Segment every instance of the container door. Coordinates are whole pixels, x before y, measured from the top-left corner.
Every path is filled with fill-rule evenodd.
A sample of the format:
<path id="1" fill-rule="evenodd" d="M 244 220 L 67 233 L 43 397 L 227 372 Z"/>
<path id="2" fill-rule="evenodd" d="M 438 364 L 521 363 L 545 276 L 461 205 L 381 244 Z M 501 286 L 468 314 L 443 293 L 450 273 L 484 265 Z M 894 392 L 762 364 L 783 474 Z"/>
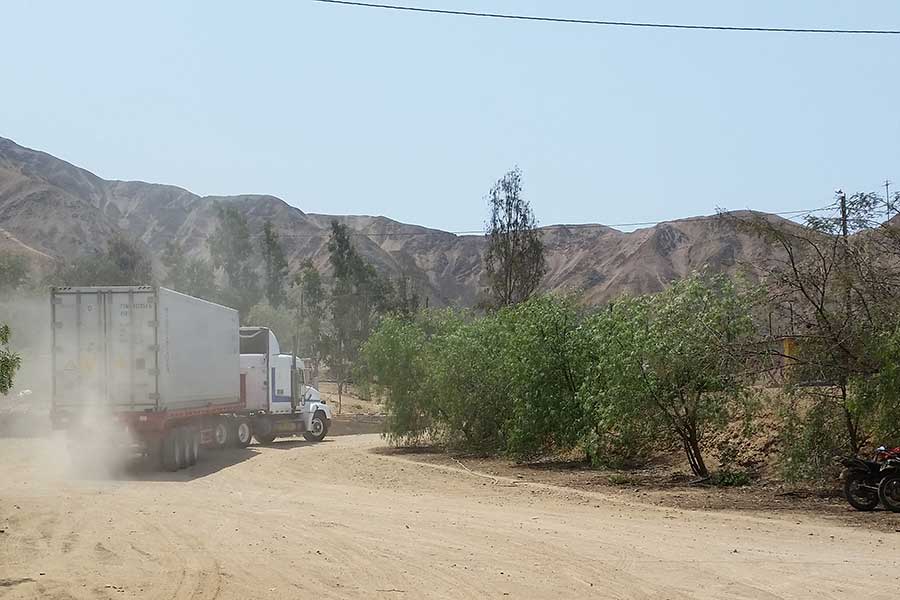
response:
<path id="1" fill-rule="evenodd" d="M 109 403 L 121 407 L 125 410 L 139 410 L 156 406 L 157 374 L 157 346 L 156 297 L 153 289 L 141 290 L 117 291 L 109 295 L 105 306 L 108 318 L 107 343 L 108 385 Z"/>
<path id="2" fill-rule="evenodd" d="M 143 410 L 157 406 L 155 295 L 152 288 L 129 290 L 75 289 L 54 293 L 52 307 L 53 325 L 54 387 L 54 405 L 58 408 L 76 409 L 83 412 L 92 407 L 111 408 L 118 410 Z"/>
<path id="3" fill-rule="evenodd" d="M 105 331 L 106 325 L 101 295 L 94 291 L 74 291 L 54 294 L 52 308 L 53 330 L 54 384 L 54 405 L 59 408 L 78 408 L 105 403 L 107 398 L 106 381 L 106 356 Z"/>

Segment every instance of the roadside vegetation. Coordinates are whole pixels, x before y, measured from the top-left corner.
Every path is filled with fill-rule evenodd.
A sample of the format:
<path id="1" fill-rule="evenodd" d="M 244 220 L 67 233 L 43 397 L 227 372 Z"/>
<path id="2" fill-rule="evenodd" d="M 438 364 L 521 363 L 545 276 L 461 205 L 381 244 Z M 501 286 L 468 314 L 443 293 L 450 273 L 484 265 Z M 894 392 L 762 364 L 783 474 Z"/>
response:
<path id="1" fill-rule="evenodd" d="M 20 359 L 19 355 L 11 351 L 8 346 L 11 333 L 9 326 L 5 324 L 0 324 L 0 393 L 5 394 L 12 388 L 14 375 L 20 364 Z"/>
<path id="2" fill-rule="evenodd" d="M 789 481 L 834 481 L 836 457 L 900 441 L 900 228 L 878 218 L 884 215 L 884 200 L 871 193 L 838 197 L 830 216 L 810 216 L 803 225 L 786 225 L 758 215 L 721 215 L 779 248 L 773 263 L 754 266 L 763 273 L 756 282 L 734 282 L 720 275 L 697 273 L 654 295 L 621 298 L 606 306 L 585 308 L 574 298 L 535 293 L 534 281 L 510 275 L 518 268 L 541 272 L 543 261 L 539 251 L 523 262 L 524 252 L 490 251 L 491 297 L 486 311 L 428 311 L 384 318 L 362 348 L 368 372 L 385 398 L 387 439 L 397 444 L 436 444 L 471 452 L 504 454 L 521 460 L 578 453 L 595 465 L 631 466 L 644 464 L 655 454 L 680 449 L 693 475 L 720 485 L 744 485 L 750 478 L 737 453 L 744 439 L 770 426 L 782 477 Z M 518 178 L 497 183 L 505 204 L 492 191 L 490 207 L 526 230 L 536 226 L 528 205 L 520 201 Z M 487 233 L 490 244 L 510 244 L 511 230 L 499 230 L 493 215 Z M 522 293 L 513 294 L 501 284 L 512 281 L 527 282 Z"/>
<path id="3" fill-rule="evenodd" d="M 710 475 L 702 446 L 708 435 L 752 408 L 751 381 L 739 347 L 753 332 L 746 295 L 723 277 L 696 275 L 657 295 L 624 299 L 602 310 L 586 311 L 572 299 L 542 295 L 484 315 L 450 310 L 421 313 L 412 318 L 396 316 L 385 318 L 364 346 L 365 360 L 386 398 L 387 436 L 396 443 L 435 442 L 472 451 L 505 453 L 520 459 L 577 449 L 595 464 L 633 464 L 647 458 L 654 449 L 680 447 L 696 476 Z"/>

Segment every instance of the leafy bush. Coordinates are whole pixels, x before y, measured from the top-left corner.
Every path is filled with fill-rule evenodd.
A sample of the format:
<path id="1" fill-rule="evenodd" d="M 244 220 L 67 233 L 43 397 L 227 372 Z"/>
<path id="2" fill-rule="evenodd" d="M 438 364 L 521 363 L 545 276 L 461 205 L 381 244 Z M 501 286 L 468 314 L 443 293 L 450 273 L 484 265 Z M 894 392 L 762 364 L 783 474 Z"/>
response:
<path id="1" fill-rule="evenodd" d="M 702 443 L 708 431 L 723 427 L 741 405 L 749 383 L 742 375 L 746 363 L 741 348 L 753 330 L 748 301 L 726 278 L 696 275 L 675 283 L 667 290 L 655 295 L 619 301 L 608 310 L 595 315 L 585 324 L 592 352 L 589 374 L 579 392 L 592 423 L 585 444 L 593 460 L 602 460 L 605 453 L 622 456 L 641 454 L 652 444 L 678 443 L 683 447 L 693 472 L 702 477 L 709 475 L 702 452 Z"/>
<path id="2" fill-rule="evenodd" d="M 577 334 L 580 321 L 579 312 L 571 300 L 550 296 L 532 299 L 515 307 L 502 310 L 495 317 L 502 332 L 498 337 L 503 342 L 498 348 L 502 362 L 501 372 L 496 374 L 506 380 L 506 389 L 509 396 L 509 417 L 506 423 L 506 451 L 518 457 L 527 457 L 556 450 L 572 448 L 579 443 L 584 419 L 577 395 L 587 365 L 581 339 Z"/>
<path id="3" fill-rule="evenodd" d="M 497 451 L 523 457 L 536 455 L 547 450 L 574 447 L 579 440 L 580 407 L 576 394 L 582 378 L 577 339 L 578 314 L 571 301 L 545 296 L 477 319 L 465 312 L 427 311 L 411 319 L 397 316 L 384 319 L 364 346 L 363 352 L 368 371 L 386 396 L 388 438 L 399 443 L 416 443 L 426 439 L 475 451 Z"/>
<path id="4" fill-rule="evenodd" d="M 28 260 L 23 256 L 5 253 L 0 253 L 0 293 L 14 291 L 24 286 L 28 282 L 29 266 Z"/>
<path id="5" fill-rule="evenodd" d="M 587 366 L 578 394 L 585 420 L 581 430 L 580 444 L 593 464 L 620 467 L 642 462 L 649 455 L 661 426 L 655 413 L 648 413 L 640 403 L 635 401 L 625 382 L 640 381 L 642 364 L 637 353 L 640 330 L 637 324 L 646 310 L 646 299 L 631 299 L 614 303 L 608 310 L 598 312 L 588 318 L 579 329 L 579 336 L 585 350 Z"/>
<path id="6" fill-rule="evenodd" d="M 246 323 L 253 326 L 268 327 L 273 331 L 281 347 L 281 351 L 285 353 L 291 352 L 294 338 L 297 334 L 299 325 L 296 311 L 290 309 L 284 306 L 276 308 L 264 301 L 252 306 L 246 318 Z"/>
<path id="7" fill-rule="evenodd" d="M 596 463 L 621 465 L 638 463 L 655 447 L 682 444 L 696 474 L 708 475 L 700 448 L 706 431 L 723 425 L 733 413 L 745 390 L 740 353 L 735 349 L 751 329 L 744 299 L 726 279 L 696 276 L 675 284 L 660 295 L 623 300 L 586 318 L 571 300 L 545 295 L 479 318 L 460 312 L 426 312 L 412 319 L 393 317 L 383 321 L 363 348 L 368 372 L 385 391 L 387 399 L 387 437 L 403 444 L 428 439 L 476 451 L 498 451 L 525 458 L 579 447 Z"/>
<path id="8" fill-rule="evenodd" d="M 55 270 L 49 277 L 49 284 L 64 286 L 119 285 L 148 285 L 153 283 L 152 263 L 144 248 L 137 241 L 118 235 L 109 240 L 105 251 L 97 251 L 92 254 L 73 259 L 69 262 L 58 262 Z"/>
<path id="9" fill-rule="evenodd" d="M 819 398 L 811 399 L 798 393 L 789 397 L 789 401 L 782 409 L 782 420 L 781 435 L 783 439 L 783 447 L 780 459 L 781 472 L 785 480 L 790 482 L 805 481 L 834 481 L 840 469 L 835 463 L 834 458 L 852 453 L 846 434 L 845 419 L 842 408 L 838 402 L 827 402 Z"/>
<path id="10" fill-rule="evenodd" d="M 5 394 L 12 388 L 14 376 L 21 363 L 21 359 L 19 355 L 9 350 L 8 345 L 11 334 L 10 328 L 6 324 L 0 323 L 0 394 Z"/>
<path id="11" fill-rule="evenodd" d="M 738 470 L 727 468 L 718 471 L 714 473 L 711 480 L 713 484 L 718 487 L 738 487 L 748 485 L 751 481 L 751 477 L 749 473 L 743 470 Z"/>
<path id="12" fill-rule="evenodd" d="M 433 400 L 428 391 L 428 382 L 434 378 L 426 369 L 427 335 L 422 323 L 394 317 L 386 317 L 364 345 L 363 352 L 367 367 L 374 376 L 377 386 L 384 392 L 386 415 L 385 431 L 389 440 L 397 443 L 414 444 L 423 440 L 432 429 L 435 409 Z"/>

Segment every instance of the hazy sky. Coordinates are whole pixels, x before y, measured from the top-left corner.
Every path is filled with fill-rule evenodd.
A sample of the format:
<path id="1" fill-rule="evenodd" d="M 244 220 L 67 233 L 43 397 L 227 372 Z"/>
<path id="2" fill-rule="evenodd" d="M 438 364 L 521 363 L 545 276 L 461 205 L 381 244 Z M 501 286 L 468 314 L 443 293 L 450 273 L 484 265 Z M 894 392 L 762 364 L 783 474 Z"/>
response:
<path id="1" fill-rule="evenodd" d="M 104 177 L 176 184 L 200 194 L 270 193 L 308 212 L 374 214 L 451 230 L 480 229 L 486 217 L 484 197 L 494 180 L 516 164 L 523 169 L 525 190 L 541 223 L 649 221 L 712 213 L 716 207 L 785 210 L 813 208 L 830 202 L 833 189 L 878 190 L 885 177 L 900 180 L 900 36 L 877 37 L 669 31 L 485 20 L 324 5 L 304 1 L 246 2 L 5 2 L 2 10 L 4 59 L 0 68 L 0 135 L 69 160 Z M 395 0 L 423 6 L 613 20 L 742 25 L 900 29 L 900 1 L 860 2 L 815 0 L 673 1 L 527 0 Z"/>

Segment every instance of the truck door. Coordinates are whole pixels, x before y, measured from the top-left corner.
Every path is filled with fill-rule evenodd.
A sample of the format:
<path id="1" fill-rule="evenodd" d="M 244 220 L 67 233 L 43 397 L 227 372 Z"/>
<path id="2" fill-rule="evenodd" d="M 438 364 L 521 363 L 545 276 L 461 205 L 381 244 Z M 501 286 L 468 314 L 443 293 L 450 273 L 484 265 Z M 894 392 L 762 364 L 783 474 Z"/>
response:
<path id="1" fill-rule="evenodd" d="M 291 379 L 291 356 L 280 354 L 272 357 L 272 361 L 270 363 L 271 375 L 272 413 L 288 413 L 292 412 Z"/>

